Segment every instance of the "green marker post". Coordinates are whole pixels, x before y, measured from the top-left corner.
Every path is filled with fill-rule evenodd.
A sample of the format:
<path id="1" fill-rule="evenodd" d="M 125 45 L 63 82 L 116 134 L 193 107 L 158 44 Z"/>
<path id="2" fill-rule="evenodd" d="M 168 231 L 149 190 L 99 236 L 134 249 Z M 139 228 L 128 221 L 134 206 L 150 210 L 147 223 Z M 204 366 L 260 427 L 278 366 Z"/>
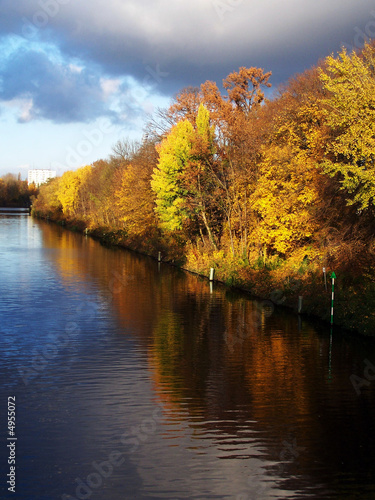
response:
<path id="1" fill-rule="evenodd" d="M 333 325 L 333 321 L 334 305 L 334 287 L 335 279 L 337 278 L 335 272 L 332 272 L 331 276 L 332 282 L 332 290 L 331 307 L 331 325 Z"/>

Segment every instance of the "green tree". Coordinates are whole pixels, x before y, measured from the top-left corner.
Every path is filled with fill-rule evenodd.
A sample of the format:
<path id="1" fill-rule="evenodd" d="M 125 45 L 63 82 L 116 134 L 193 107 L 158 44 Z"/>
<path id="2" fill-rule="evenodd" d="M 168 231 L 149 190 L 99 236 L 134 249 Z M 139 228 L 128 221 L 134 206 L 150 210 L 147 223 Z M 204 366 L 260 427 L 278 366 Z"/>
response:
<path id="1" fill-rule="evenodd" d="M 215 197 L 215 186 L 213 173 L 215 166 L 214 155 L 215 151 L 214 142 L 214 128 L 210 124 L 210 116 L 206 106 L 200 104 L 194 126 L 188 119 L 178 123 L 162 143 L 159 150 L 160 155 L 158 167 L 154 171 L 152 182 L 152 188 L 156 194 L 156 211 L 165 229 L 172 231 L 184 229 L 186 231 L 189 224 L 191 237 L 200 232 L 203 242 L 204 238 L 203 231 L 205 231 L 212 246 L 217 249 L 212 223 L 217 215 L 217 201 Z"/>
<path id="2" fill-rule="evenodd" d="M 215 175 L 217 167 L 217 163 L 214 158 L 215 152 L 215 146 L 214 142 L 215 134 L 215 127 L 210 125 L 210 114 L 206 107 L 200 103 L 196 120 L 196 129 L 194 133 L 192 147 L 186 167 L 182 175 L 187 192 L 186 202 L 188 207 L 197 215 L 199 230 L 204 242 L 201 225 L 207 234 L 211 245 L 217 250 L 217 245 L 213 229 L 215 225 L 216 233 L 220 232 L 221 219 L 217 199 L 219 193 L 216 188 Z"/>
<path id="3" fill-rule="evenodd" d="M 192 124 L 188 120 L 183 120 L 173 127 L 169 135 L 164 139 L 159 147 L 159 162 L 152 176 L 151 186 L 156 195 L 156 212 L 160 219 L 162 228 L 170 231 L 181 230 L 184 222 L 192 215 L 187 211 L 185 200 L 188 193 L 182 182 L 182 174 L 190 157 L 193 141 L 194 129 Z"/>

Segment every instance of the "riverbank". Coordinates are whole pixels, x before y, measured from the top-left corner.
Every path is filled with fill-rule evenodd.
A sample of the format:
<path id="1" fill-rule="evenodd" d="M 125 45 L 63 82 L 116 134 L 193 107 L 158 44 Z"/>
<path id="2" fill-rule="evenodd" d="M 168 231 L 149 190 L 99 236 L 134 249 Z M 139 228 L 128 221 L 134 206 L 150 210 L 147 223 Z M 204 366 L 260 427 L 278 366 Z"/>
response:
<path id="1" fill-rule="evenodd" d="M 133 143 L 126 139 L 116 144 L 110 157 L 62 174 L 41 186 L 33 204 L 35 212 L 55 220 L 63 219 L 76 228 L 116 244 L 156 257 L 160 251 L 164 260 L 204 276 L 214 267 L 217 280 L 244 289 L 255 295 L 295 309 L 303 296 L 302 312 L 331 321 L 331 275 L 336 274 L 334 322 L 342 327 L 368 335 L 375 335 L 375 172 L 366 148 L 373 142 L 373 124 L 370 101 L 361 98 L 365 79 L 367 96 L 372 95 L 373 80 L 362 75 L 372 74 L 375 46 L 366 46 L 360 55 L 340 53 L 337 58 L 328 57 L 322 65 L 292 79 L 272 101 L 263 101 L 263 90 L 270 75 L 257 68 L 241 68 L 223 80 L 224 95 L 214 82 L 205 82 L 197 89 L 183 89 L 175 98 L 147 127 L 147 132 L 140 143 Z M 352 125 L 354 117 L 364 123 L 361 135 Z"/>
<path id="2" fill-rule="evenodd" d="M 375 285 L 371 271 L 359 277 L 350 274 L 347 269 L 326 269 L 326 281 L 322 271 L 317 268 L 316 262 L 310 262 L 308 256 L 302 257 L 294 262 L 282 261 L 275 262 L 271 260 L 265 262 L 259 259 L 253 263 L 245 259 L 233 258 L 224 250 L 207 252 L 191 244 L 183 245 L 174 239 L 170 241 L 163 235 L 150 235 L 150 239 L 129 237 L 124 230 L 112 230 L 108 228 L 88 229 L 84 222 L 49 218 L 48 219 L 70 230 L 79 232 L 99 240 L 104 244 L 123 247 L 157 259 L 160 251 L 162 261 L 198 275 L 208 278 L 212 267 L 215 271 L 215 280 L 248 293 L 255 297 L 271 301 L 278 306 L 287 307 L 297 313 L 301 296 L 302 298 L 302 314 L 318 318 L 330 324 L 331 316 L 331 274 L 334 270 L 337 277 L 335 283 L 334 324 L 351 332 L 369 336 L 375 336 Z M 47 219 L 34 211 L 32 215 L 39 218 Z"/>

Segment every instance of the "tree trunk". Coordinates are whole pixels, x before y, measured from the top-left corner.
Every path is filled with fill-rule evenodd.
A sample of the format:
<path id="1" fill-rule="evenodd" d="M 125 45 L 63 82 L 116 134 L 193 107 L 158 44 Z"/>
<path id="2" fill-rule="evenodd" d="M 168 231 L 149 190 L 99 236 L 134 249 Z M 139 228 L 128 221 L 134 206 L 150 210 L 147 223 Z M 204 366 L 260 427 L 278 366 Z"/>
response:
<path id="1" fill-rule="evenodd" d="M 205 212 L 205 210 L 203 210 L 201 211 L 202 219 L 203 221 L 209 237 L 209 239 L 214 249 L 217 250 L 217 246 L 214 239 L 213 235 L 209 226 Z"/>
<path id="2" fill-rule="evenodd" d="M 232 230 L 230 214 L 229 213 L 227 214 L 228 226 L 230 236 L 231 248 L 232 256 L 235 257 L 235 253 L 234 246 Z"/>

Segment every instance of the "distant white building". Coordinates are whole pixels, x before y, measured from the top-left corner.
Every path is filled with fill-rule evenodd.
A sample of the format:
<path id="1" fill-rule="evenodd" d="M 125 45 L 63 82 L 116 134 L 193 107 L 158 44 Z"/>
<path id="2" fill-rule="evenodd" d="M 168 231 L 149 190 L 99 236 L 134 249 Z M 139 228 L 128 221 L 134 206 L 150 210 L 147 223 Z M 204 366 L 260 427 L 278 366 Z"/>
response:
<path id="1" fill-rule="evenodd" d="M 35 169 L 31 170 L 28 170 L 28 184 L 34 183 L 37 186 L 39 186 L 51 178 L 55 178 L 56 176 L 56 171 L 54 171 L 47 169 Z"/>

